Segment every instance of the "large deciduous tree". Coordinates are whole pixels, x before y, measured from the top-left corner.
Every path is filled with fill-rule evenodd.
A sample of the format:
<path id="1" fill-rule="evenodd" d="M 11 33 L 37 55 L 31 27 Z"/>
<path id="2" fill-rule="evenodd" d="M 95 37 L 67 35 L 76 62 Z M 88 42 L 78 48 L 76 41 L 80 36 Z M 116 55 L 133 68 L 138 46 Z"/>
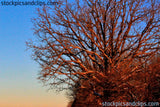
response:
<path id="1" fill-rule="evenodd" d="M 27 42 L 28 47 L 32 49 L 34 60 L 38 62 L 42 68 L 38 78 L 50 86 L 59 90 L 68 89 L 72 89 L 76 93 L 75 98 L 82 101 L 82 103 L 86 102 L 86 104 L 96 103 L 96 105 L 101 105 L 101 101 L 143 101 L 146 87 L 148 87 L 146 76 L 146 67 L 149 63 L 148 61 L 159 51 L 160 47 L 160 4 L 158 0 L 76 0 L 71 3 L 66 0 L 53 7 L 46 7 L 38 10 L 38 17 L 33 19 L 35 34 L 38 40 Z M 87 92 L 86 94 L 81 94 Z M 86 97 L 85 99 L 81 97 Z M 96 101 L 92 99 L 97 99 Z"/>

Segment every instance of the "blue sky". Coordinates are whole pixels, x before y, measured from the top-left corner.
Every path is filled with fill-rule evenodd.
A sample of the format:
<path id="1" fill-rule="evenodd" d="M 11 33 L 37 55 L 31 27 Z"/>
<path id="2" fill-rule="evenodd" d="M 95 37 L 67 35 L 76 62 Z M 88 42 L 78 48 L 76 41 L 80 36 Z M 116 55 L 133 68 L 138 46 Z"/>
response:
<path id="1" fill-rule="evenodd" d="M 36 105 L 40 107 L 40 106 L 45 107 L 48 103 L 48 107 L 52 107 L 54 105 L 62 106 L 62 107 L 66 104 L 66 100 L 62 94 L 57 95 L 53 92 L 47 92 L 48 87 L 42 87 L 42 84 L 38 83 L 37 76 L 39 70 L 40 70 L 38 65 L 31 59 L 31 52 L 26 50 L 26 46 L 25 42 L 30 39 L 34 38 L 32 30 L 33 26 L 30 19 L 36 16 L 36 8 L 38 8 L 38 6 L 4 6 L 0 5 L 0 85 L 0 106 L 7 107 L 19 107 L 18 104 L 24 107 L 25 106 L 29 103 L 33 104 L 31 105 L 27 107 L 36 107 Z M 36 98 L 37 102 L 39 104 L 34 104 L 36 101 L 32 102 L 31 98 Z M 28 102 L 19 101 L 20 99 L 22 100 L 29 97 Z M 45 103 L 41 104 L 41 100 L 45 100 L 49 102 L 45 104 Z M 15 105 L 12 101 L 14 100 L 17 99 Z M 54 100 L 55 99 L 58 101 L 54 102 Z"/>
<path id="2" fill-rule="evenodd" d="M 30 22 L 31 17 L 34 17 L 33 11 L 35 10 L 35 6 L 34 8 L 26 7 L 5 6 L 0 8 L 0 75 L 1 73 L 0 78 L 8 79 L 6 77 L 6 76 L 11 79 L 12 78 L 27 78 L 26 76 L 31 74 L 28 73 L 33 73 L 33 70 L 37 70 L 37 65 L 32 61 L 31 60 L 29 52 L 26 51 L 26 48 L 25 41 L 30 38 L 33 38 L 33 31 L 31 30 L 32 26 L 31 20 Z M 20 77 L 23 76 L 25 77 Z"/>

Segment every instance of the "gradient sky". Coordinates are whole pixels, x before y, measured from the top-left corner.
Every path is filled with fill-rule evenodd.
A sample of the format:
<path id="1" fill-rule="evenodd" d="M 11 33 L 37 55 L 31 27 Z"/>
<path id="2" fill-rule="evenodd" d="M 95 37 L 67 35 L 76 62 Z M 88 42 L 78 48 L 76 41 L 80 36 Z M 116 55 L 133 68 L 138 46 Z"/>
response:
<path id="1" fill-rule="evenodd" d="M 31 22 L 31 18 L 35 17 L 36 8 L 38 8 L 38 6 L 2 6 L 0 3 L 0 107 L 66 107 L 68 101 L 64 93 L 58 94 L 52 91 L 47 91 L 48 87 L 43 87 L 36 78 L 37 78 L 38 71 L 40 70 L 38 64 L 35 63 L 31 58 L 31 53 L 28 51 L 26 51 L 26 46 L 25 41 L 26 41 L 33 38 L 33 32 L 31 29 L 33 26 Z M 4 0 L 0 0 L 0 2 L 2 1 Z"/>

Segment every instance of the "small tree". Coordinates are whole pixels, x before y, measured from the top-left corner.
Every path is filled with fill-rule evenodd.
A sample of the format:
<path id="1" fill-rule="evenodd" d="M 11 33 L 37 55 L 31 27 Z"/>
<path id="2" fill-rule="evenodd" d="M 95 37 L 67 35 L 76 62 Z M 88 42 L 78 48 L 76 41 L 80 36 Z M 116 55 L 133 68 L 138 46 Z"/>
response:
<path id="1" fill-rule="evenodd" d="M 134 77 L 140 74 L 143 76 L 145 66 L 152 57 L 160 49 L 159 44 L 160 43 L 158 39 L 160 32 L 160 18 L 159 20 L 160 6 L 158 0 L 77 0 L 72 3 L 66 2 L 58 2 L 62 4 L 52 7 L 45 7 L 41 10 L 38 10 L 38 17 L 33 20 L 35 33 L 38 37 L 37 41 L 31 42 L 27 42 L 28 47 L 32 49 L 34 60 L 40 64 L 41 68 L 39 79 L 53 88 L 55 87 L 59 90 L 74 88 L 76 83 L 78 90 L 86 90 L 93 95 L 99 96 L 101 100 L 97 101 L 97 105 L 101 105 L 100 102 L 107 100 L 115 101 L 119 100 L 130 101 L 143 100 L 139 93 L 144 91 L 145 84 L 144 80 L 139 81 Z M 139 90 L 135 91 L 137 87 Z M 84 92 L 80 92 L 81 95 Z M 106 93 L 111 93 L 110 95 Z"/>

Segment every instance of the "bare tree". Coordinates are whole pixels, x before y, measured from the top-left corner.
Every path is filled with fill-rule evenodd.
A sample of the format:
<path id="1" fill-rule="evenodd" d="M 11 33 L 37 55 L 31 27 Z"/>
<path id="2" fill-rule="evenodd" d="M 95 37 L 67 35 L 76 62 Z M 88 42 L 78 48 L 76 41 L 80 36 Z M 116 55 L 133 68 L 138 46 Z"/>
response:
<path id="1" fill-rule="evenodd" d="M 87 90 L 90 94 L 100 98 L 99 102 L 109 98 L 112 101 L 118 101 L 122 100 L 125 101 L 129 100 L 130 101 L 143 100 L 143 97 L 137 97 L 140 92 L 144 93 L 144 87 L 146 87 L 144 77 L 141 81 L 135 78 L 137 75 L 145 73 L 144 67 L 147 63 L 159 50 L 160 43 L 158 39 L 160 32 L 160 20 L 159 16 L 160 12 L 160 4 L 158 0 L 76 0 L 72 3 L 66 2 L 60 2 L 61 4 L 54 7 L 45 7 L 42 9 L 38 10 L 38 17 L 33 20 L 35 33 L 38 39 L 33 42 L 27 42 L 28 47 L 32 49 L 34 60 L 40 64 L 41 68 L 39 79 L 48 85 L 59 90 L 69 89 L 75 87 L 75 83 L 79 90 Z M 88 102 L 93 102 L 93 100 L 88 99 Z M 107 93 L 112 93 L 112 95 L 108 95 Z M 134 90 L 138 88 L 138 92 Z M 97 100 L 97 105 L 100 104 Z"/>

